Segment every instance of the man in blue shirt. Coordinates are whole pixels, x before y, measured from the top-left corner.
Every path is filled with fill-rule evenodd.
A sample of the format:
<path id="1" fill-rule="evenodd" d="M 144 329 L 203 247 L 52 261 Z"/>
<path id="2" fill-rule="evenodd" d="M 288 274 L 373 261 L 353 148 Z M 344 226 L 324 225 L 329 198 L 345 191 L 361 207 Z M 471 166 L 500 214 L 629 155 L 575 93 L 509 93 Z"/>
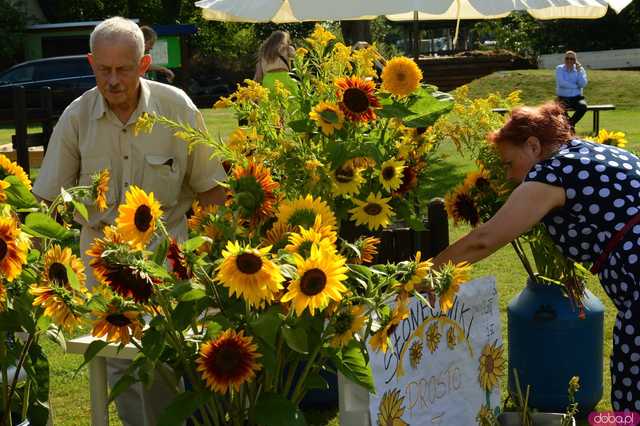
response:
<path id="1" fill-rule="evenodd" d="M 577 122 L 583 117 L 587 110 L 587 104 L 583 94 L 583 89 L 587 84 L 587 78 L 586 71 L 577 60 L 577 54 L 573 51 L 566 51 L 563 64 L 556 66 L 556 93 L 558 97 L 558 101 L 566 108 L 575 110 L 575 113 L 568 119 L 573 130 Z"/>

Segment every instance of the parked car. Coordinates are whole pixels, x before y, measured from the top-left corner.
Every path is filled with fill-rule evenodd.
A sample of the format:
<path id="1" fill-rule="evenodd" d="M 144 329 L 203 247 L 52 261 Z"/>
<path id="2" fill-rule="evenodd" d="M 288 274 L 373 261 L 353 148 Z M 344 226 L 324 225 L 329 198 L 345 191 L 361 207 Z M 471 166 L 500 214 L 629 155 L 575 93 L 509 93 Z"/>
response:
<path id="1" fill-rule="evenodd" d="M 59 114 L 75 99 L 87 90 L 95 86 L 96 82 L 91 68 L 85 55 L 53 57 L 28 61 L 16 65 L 1 73 L 0 74 L 0 109 L 12 109 L 13 99 L 12 91 L 15 86 L 22 86 L 28 89 L 38 89 L 42 87 L 51 87 L 52 93 L 54 114 Z M 27 90 L 27 107 L 40 107 L 40 102 L 38 90 Z"/>

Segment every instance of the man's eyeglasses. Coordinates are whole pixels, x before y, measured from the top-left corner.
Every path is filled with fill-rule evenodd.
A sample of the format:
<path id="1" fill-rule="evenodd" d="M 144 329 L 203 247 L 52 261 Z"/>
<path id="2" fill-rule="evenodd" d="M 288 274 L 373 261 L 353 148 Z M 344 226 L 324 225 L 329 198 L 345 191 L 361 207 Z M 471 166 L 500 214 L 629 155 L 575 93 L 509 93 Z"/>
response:
<path id="1" fill-rule="evenodd" d="M 575 61 L 576 59 L 572 57 L 565 57 L 564 59 L 567 61 Z"/>

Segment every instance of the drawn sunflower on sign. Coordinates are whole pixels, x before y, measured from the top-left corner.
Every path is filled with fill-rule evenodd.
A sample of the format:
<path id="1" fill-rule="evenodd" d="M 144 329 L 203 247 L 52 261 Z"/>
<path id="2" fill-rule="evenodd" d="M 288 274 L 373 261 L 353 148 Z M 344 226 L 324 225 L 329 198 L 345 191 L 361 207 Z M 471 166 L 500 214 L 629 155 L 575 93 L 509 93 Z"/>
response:
<path id="1" fill-rule="evenodd" d="M 421 340 L 416 340 L 411 344 L 410 351 L 410 364 L 413 369 L 416 369 L 419 365 L 423 355 L 424 346 Z"/>
<path id="2" fill-rule="evenodd" d="M 407 426 L 410 425 L 401 418 L 405 411 L 404 402 L 404 397 L 400 397 L 400 390 L 396 388 L 384 393 L 379 405 L 378 411 L 377 424 L 381 426 Z"/>
<path id="3" fill-rule="evenodd" d="M 456 331 L 454 327 L 450 327 L 447 332 L 447 345 L 449 349 L 454 349 L 457 343 L 457 340 Z"/>
<path id="4" fill-rule="evenodd" d="M 438 329 L 438 323 L 434 322 L 428 329 L 426 335 L 427 342 L 427 346 L 429 350 L 432 354 L 437 350 L 441 338 L 441 334 Z"/>
<path id="5" fill-rule="evenodd" d="M 479 358 L 479 370 L 478 379 L 482 388 L 488 391 L 492 390 L 504 375 L 504 368 L 505 364 L 503 347 L 495 342 L 492 344 L 486 343 Z"/>

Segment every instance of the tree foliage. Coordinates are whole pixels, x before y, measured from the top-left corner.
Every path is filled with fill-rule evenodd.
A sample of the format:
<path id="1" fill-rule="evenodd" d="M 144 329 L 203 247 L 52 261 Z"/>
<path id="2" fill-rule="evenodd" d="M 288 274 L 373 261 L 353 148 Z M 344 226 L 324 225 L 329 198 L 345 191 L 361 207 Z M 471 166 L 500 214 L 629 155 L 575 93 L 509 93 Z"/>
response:
<path id="1" fill-rule="evenodd" d="M 0 13 L 0 37 L 3 41 L 0 45 L 0 69 L 12 63 L 21 56 L 22 48 L 22 41 L 24 37 L 25 27 L 27 24 L 27 17 L 25 13 L 13 5 L 13 2 L 5 0 L 0 0 L 0 9 L 3 13 Z"/>

